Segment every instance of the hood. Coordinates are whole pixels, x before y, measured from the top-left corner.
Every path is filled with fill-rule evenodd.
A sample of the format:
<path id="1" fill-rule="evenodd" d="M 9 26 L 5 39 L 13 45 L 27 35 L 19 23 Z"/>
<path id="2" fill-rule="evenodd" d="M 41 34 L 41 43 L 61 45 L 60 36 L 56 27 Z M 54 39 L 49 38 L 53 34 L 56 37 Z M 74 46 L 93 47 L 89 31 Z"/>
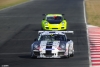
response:
<path id="1" fill-rule="evenodd" d="M 64 41 L 50 41 L 52 42 L 48 41 L 41 41 L 40 44 L 40 46 L 57 46 L 58 48 L 59 45 L 66 44 L 66 42 Z"/>
<path id="2" fill-rule="evenodd" d="M 58 46 L 63 44 L 67 44 L 66 43 L 65 41 L 37 41 L 33 43 L 41 46 Z"/>
<path id="3" fill-rule="evenodd" d="M 40 45 L 44 46 L 51 45 L 55 46 L 60 44 L 60 41 L 41 41 Z"/>

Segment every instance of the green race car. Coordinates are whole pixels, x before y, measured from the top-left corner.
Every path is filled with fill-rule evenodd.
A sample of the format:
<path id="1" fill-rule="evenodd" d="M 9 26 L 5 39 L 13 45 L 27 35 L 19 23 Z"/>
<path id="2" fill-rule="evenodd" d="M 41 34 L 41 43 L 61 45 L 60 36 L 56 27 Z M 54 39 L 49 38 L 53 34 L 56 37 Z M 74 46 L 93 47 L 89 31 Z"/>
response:
<path id="1" fill-rule="evenodd" d="M 46 17 L 42 20 L 42 28 L 41 26 L 42 30 L 67 30 L 67 21 L 64 19 L 63 14 L 46 14 L 48 15 L 42 14 Z"/>

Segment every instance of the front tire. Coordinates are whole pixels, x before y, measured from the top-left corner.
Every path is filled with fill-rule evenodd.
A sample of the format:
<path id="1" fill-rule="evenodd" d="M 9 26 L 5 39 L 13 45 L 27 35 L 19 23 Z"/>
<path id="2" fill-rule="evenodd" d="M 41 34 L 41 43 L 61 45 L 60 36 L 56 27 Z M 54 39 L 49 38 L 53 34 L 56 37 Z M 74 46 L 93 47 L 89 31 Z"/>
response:
<path id="1" fill-rule="evenodd" d="M 67 59 L 68 58 L 70 58 L 70 55 L 68 51 Z"/>
<path id="2" fill-rule="evenodd" d="M 68 56 L 67 54 L 66 58 L 70 58 L 69 49 L 68 50 Z"/>
<path id="3" fill-rule="evenodd" d="M 71 57 L 75 56 L 74 55 L 74 50 L 70 56 Z"/>
<path id="4" fill-rule="evenodd" d="M 75 54 L 71 54 L 70 57 L 73 57 L 74 55 Z"/>

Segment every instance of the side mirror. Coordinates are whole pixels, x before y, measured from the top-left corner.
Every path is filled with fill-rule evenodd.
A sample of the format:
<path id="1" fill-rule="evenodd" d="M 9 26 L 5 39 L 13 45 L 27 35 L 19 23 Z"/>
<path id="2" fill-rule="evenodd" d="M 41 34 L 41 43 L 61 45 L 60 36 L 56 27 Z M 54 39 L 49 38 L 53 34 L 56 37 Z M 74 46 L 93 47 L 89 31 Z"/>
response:
<path id="1" fill-rule="evenodd" d="M 67 39 L 67 41 L 70 41 L 70 39 Z"/>
<path id="2" fill-rule="evenodd" d="M 64 20 L 66 20 L 65 17 Z"/>
<path id="3" fill-rule="evenodd" d="M 42 16 L 46 16 L 46 14 L 42 14 Z"/>
<path id="4" fill-rule="evenodd" d="M 35 41 L 37 41 L 36 37 L 34 40 Z"/>
<path id="5" fill-rule="evenodd" d="M 66 14 L 61 14 L 64 15 Z"/>

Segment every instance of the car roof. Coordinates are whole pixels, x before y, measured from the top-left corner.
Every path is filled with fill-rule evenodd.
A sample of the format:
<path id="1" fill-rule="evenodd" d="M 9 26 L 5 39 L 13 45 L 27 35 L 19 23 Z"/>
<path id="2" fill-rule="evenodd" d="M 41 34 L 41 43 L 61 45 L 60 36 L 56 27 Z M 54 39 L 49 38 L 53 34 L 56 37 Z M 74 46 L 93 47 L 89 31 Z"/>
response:
<path id="1" fill-rule="evenodd" d="M 62 14 L 47 14 L 46 16 L 48 17 L 49 16 L 62 16 Z"/>

